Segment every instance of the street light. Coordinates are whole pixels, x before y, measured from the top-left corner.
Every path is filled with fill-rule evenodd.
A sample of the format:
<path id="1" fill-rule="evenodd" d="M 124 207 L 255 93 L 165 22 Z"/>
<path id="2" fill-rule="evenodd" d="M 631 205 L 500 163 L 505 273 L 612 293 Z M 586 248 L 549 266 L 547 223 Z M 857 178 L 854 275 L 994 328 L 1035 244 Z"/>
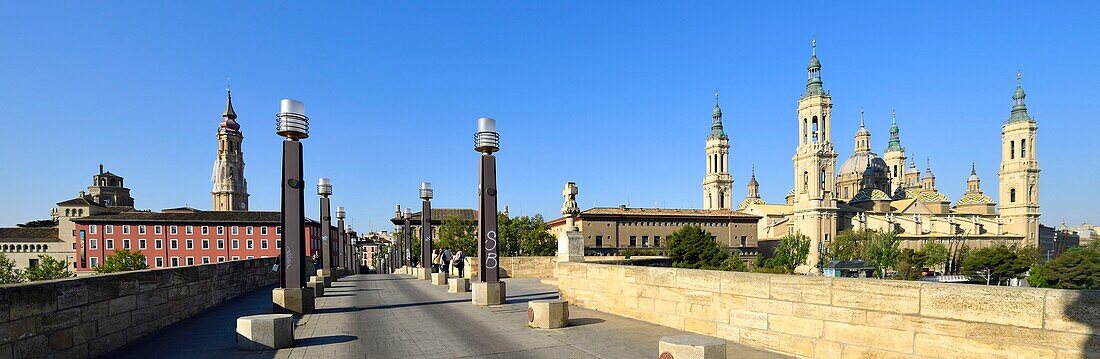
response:
<path id="1" fill-rule="evenodd" d="M 318 271 L 317 275 L 323 278 L 325 287 L 331 287 L 333 263 L 331 239 L 331 232 L 330 201 L 329 197 L 333 194 L 331 179 L 322 177 L 318 179 L 317 192 L 320 197 L 321 242 L 321 248 L 322 268 Z"/>
<path id="2" fill-rule="evenodd" d="M 474 150 L 481 153 L 479 166 L 478 245 L 479 264 L 478 281 L 473 284 L 472 300 L 475 305 L 496 305 L 503 304 L 505 296 L 505 288 L 504 283 L 499 281 L 499 263 L 497 229 L 497 199 L 496 162 L 493 153 L 499 151 L 499 135 L 496 130 L 496 121 L 491 118 L 483 117 L 477 119 L 477 131 L 474 137 Z"/>
<path id="3" fill-rule="evenodd" d="M 403 242 L 400 255 L 402 263 L 409 269 L 411 270 L 412 266 L 411 257 L 411 225 L 410 221 L 411 217 L 411 212 L 409 208 L 405 208 L 402 216 L 404 221 L 402 234 L 403 238 Z"/>
<path id="4" fill-rule="evenodd" d="M 428 274 L 433 273 L 431 266 L 432 243 L 431 238 L 432 234 L 431 221 L 431 206 L 430 201 L 433 197 L 433 192 L 430 182 L 422 182 L 421 187 L 419 191 L 419 195 L 422 200 L 421 231 L 421 257 L 420 264 L 423 271 Z M 429 275 L 425 274 L 419 279 L 430 279 Z"/>
<path id="5" fill-rule="evenodd" d="M 346 213 L 343 206 L 338 206 L 336 209 L 337 227 L 335 235 L 334 248 L 335 249 L 334 258 L 338 267 L 343 267 L 345 272 L 348 270 L 344 256 L 346 251 L 344 247 L 344 243 L 346 239 L 346 232 L 344 224 L 344 220 L 346 217 Z"/>
<path id="6" fill-rule="evenodd" d="M 304 210 L 302 147 L 300 140 L 308 138 L 308 118 L 304 113 L 304 103 L 290 99 L 281 99 L 280 110 L 276 117 L 276 133 L 284 138 L 283 151 L 281 197 L 281 224 L 283 244 L 281 250 L 280 287 L 273 290 L 273 309 L 277 312 L 288 312 L 301 315 L 312 313 L 314 309 L 313 289 L 305 290 L 306 269 L 304 263 L 306 256 L 303 216 Z"/>

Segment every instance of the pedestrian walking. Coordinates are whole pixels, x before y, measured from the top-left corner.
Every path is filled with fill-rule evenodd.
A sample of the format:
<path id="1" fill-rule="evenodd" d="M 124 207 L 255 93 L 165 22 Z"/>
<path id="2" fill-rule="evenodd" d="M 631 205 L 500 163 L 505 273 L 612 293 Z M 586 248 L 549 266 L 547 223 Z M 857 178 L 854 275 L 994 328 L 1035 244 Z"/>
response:
<path id="1" fill-rule="evenodd" d="M 439 272 L 441 261 L 442 263 L 442 255 L 440 249 L 434 249 L 432 253 L 431 262 L 431 267 L 434 272 Z"/>
<path id="2" fill-rule="evenodd" d="M 448 248 L 442 248 L 441 266 L 440 270 L 447 272 L 449 276 L 451 273 L 450 264 L 453 258 L 451 250 Z"/>
<path id="3" fill-rule="evenodd" d="M 456 269 L 458 274 L 458 278 L 464 278 L 464 264 L 465 255 L 462 250 L 458 250 L 455 254 L 453 260 L 453 265 Z"/>

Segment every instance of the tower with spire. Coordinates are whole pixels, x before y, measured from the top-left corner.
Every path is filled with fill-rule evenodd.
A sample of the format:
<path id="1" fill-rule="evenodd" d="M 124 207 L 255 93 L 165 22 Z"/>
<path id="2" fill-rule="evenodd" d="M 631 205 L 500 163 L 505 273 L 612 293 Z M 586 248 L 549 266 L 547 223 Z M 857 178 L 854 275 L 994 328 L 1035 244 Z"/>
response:
<path id="1" fill-rule="evenodd" d="M 812 52 L 807 69 L 807 82 L 805 90 L 797 103 L 798 146 L 792 159 L 794 167 L 795 187 L 792 202 L 792 224 L 795 231 L 810 237 L 810 251 L 806 265 L 815 271 L 820 259 L 819 246 L 831 240 L 836 235 L 837 213 L 837 204 L 835 195 L 836 181 L 835 171 L 837 155 L 831 142 L 832 103 L 830 94 L 824 91 L 821 76 L 821 65 L 816 55 L 816 38 L 811 42 Z"/>
<path id="2" fill-rule="evenodd" d="M 1024 234 L 1025 244 L 1038 244 L 1038 231 L 1040 211 L 1038 198 L 1039 170 L 1035 149 L 1037 126 L 1036 121 L 1028 113 L 1025 101 L 1026 96 L 1021 81 L 1022 75 L 1017 73 L 1017 87 L 1012 97 L 1013 105 L 1009 117 L 1002 127 L 1002 157 L 999 174 L 999 190 L 1000 214 L 1004 219 L 1004 226 L 1009 232 Z"/>
<path id="3" fill-rule="evenodd" d="M 883 154 L 883 158 L 887 165 L 889 170 L 890 184 L 888 194 L 904 187 L 907 182 L 905 177 L 907 172 L 905 167 L 907 158 L 904 147 L 901 145 L 900 136 L 900 131 L 896 121 L 896 111 L 892 111 L 891 115 L 890 138 Z"/>
<path id="4" fill-rule="evenodd" d="M 217 133 L 218 143 L 218 151 L 212 174 L 213 189 L 212 194 L 214 211 L 248 211 L 248 200 L 247 183 L 244 176 L 244 168 L 243 153 L 241 149 L 243 138 L 232 103 L 231 92 L 227 86 L 227 101 Z"/>
<path id="5" fill-rule="evenodd" d="M 723 127 L 721 110 L 718 102 L 719 96 L 716 90 L 715 95 L 715 106 L 712 113 L 712 124 L 710 133 L 706 140 L 706 173 L 703 180 L 703 210 L 731 210 L 732 195 L 731 190 L 733 181 L 728 169 L 729 139 Z"/>

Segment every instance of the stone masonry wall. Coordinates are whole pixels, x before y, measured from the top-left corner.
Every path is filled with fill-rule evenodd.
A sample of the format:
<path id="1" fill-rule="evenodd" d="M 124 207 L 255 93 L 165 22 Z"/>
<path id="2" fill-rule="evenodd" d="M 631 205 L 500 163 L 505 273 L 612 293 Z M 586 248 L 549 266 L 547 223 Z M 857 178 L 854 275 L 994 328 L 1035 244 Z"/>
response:
<path id="1" fill-rule="evenodd" d="M 0 358 L 85 358 L 99 356 L 239 295 L 277 282 L 278 278 L 271 269 L 276 258 L 263 258 L 194 266 L 146 270 L 31 283 L 0 286 Z"/>
<path id="2" fill-rule="evenodd" d="M 500 258 L 500 273 L 502 278 L 548 278 L 553 277 L 554 271 L 555 257 L 543 256 L 545 257 L 535 257 L 504 257 Z M 477 272 L 478 258 L 468 258 L 465 270 L 468 278 L 476 278 Z"/>
<path id="3" fill-rule="evenodd" d="M 720 337 L 725 340 L 805 358 L 1100 358 L 1100 304 L 1100 291 L 1079 291 L 880 280 L 797 276 L 560 262 L 555 271 L 562 297 L 575 305 L 687 331 Z"/>

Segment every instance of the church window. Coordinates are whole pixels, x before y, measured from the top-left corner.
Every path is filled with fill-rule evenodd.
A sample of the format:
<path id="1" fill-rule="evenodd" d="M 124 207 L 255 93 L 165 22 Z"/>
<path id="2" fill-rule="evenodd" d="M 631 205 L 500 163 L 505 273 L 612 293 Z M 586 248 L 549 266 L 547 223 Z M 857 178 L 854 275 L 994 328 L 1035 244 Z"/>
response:
<path id="1" fill-rule="evenodd" d="M 1010 141 L 1010 159 L 1014 159 L 1015 157 L 1015 141 Z"/>
<path id="2" fill-rule="evenodd" d="M 1026 151 L 1027 147 L 1026 143 L 1026 139 L 1021 139 L 1020 144 L 1020 149 L 1021 158 L 1026 158 Z"/>
<path id="3" fill-rule="evenodd" d="M 803 176 L 803 180 L 802 180 L 804 187 L 803 192 L 809 191 L 808 190 L 808 172 L 804 171 Z"/>
<path id="4" fill-rule="evenodd" d="M 803 135 L 801 141 L 802 143 L 806 143 L 807 141 L 809 130 L 808 124 L 808 120 L 804 118 L 803 120 L 802 129 L 802 133 Z"/>
<path id="5" fill-rule="evenodd" d="M 896 177 L 898 176 L 898 167 L 899 166 L 895 165 L 893 167 L 893 176 Z"/>
<path id="6" fill-rule="evenodd" d="M 824 190 L 827 188 L 825 187 L 826 181 L 826 173 L 823 169 L 820 173 L 820 189 Z"/>
<path id="7" fill-rule="evenodd" d="M 817 143 L 818 141 L 818 137 L 819 127 L 818 120 L 816 116 L 815 115 L 812 119 L 812 139 L 813 143 Z"/>
<path id="8" fill-rule="evenodd" d="M 1011 190 L 1010 188 L 1010 203 L 1015 203 L 1016 195 L 1016 191 L 1013 187 Z"/>
<path id="9" fill-rule="evenodd" d="M 1035 193 L 1035 187 L 1036 186 L 1033 185 L 1029 186 L 1028 197 L 1031 202 L 1036 202 Z"/>

